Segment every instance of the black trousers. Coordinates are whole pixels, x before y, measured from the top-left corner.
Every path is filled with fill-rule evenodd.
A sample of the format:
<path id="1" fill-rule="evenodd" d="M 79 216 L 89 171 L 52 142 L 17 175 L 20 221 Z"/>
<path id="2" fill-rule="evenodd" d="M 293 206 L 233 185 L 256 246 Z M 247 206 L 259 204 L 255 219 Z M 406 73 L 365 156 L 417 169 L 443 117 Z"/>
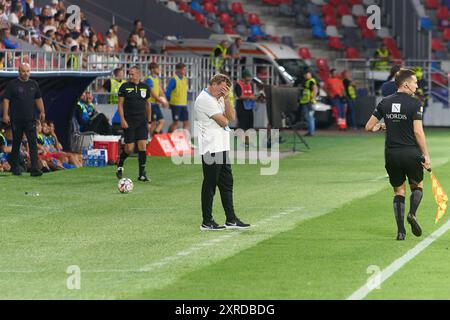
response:
<path id="1" fill-rule="evenodd" d="M 233 179 L 230 161 L 228 152 L 220 152 L 216 153 L 207 153 L 202 156 L 203 176 L 203 180 L 201 196 L 203 222 L 208 223 L 212 218 L 212 212 L 213 200 L 217 185 L 219 188 L 222 205 L 224 209 L 227 220 L 233 220 L 235 216 L 233 201 Z"/>
<path id="2" fill-rule="evenodd" d="M 101 135 L 110 135 L 112 131 L 107 118 L 103 113 L 99 113 L 90 121 L 86 129 L 86 131 L 93 131 Z"/>
<path id="3" fill-rule="evenodd" d="M 31 170 L 38 170 L 38 156 L 37 143 L 36 122 L 35 120 L 27 121 L 14 121 L 13 119 L 12 124 L 13 141 L 11 154 L 10 159 L 12 168 L 16 168 L 18 165 L 19 155 L 24 133 L 25 133 L 28 143 L 31 162 Z"/>

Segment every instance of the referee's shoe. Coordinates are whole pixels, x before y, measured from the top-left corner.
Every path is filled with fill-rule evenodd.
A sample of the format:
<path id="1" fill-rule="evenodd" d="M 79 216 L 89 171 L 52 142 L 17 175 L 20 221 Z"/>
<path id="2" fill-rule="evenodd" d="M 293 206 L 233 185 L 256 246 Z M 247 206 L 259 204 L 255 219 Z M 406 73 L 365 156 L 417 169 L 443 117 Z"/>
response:
<path id="1" fill-rule="evenodd" d="M 415 215 L 409 214 L 408 213 L 407 220 L 408 222 L 411 226 L 412 233 L 417 237 L 419 237 L 422 235 L 422 231 L 421 228 L 418 223 Z"/>
<path id="2" fill-rule="evenodd" d="M 208 222 L 203 222 L 201 226 L 200 225 L 200 230 L 203 231 L 217 231 L 224 230 L 225 228 L 225 226 L 222 226 L 218 224 L 212 219 Z"/>

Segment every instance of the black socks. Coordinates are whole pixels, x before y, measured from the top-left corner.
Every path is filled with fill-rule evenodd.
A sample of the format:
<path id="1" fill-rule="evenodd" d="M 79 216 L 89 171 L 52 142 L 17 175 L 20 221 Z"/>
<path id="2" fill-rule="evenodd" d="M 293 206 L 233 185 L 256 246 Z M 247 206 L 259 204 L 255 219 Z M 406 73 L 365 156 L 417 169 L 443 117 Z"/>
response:
<path id="1" fill-rule="evenodd" d="M 145 174 L 145 168 L 147 156 L 146 155 L 146 151 L 139 151 L 138 153 L 139 171 L 139 175 L 141 176 Z"/>
<path id="2" fill-rule="evenodd" d="M 423 189 L 421 188 L 417 188 L 413 190 L 412 191 L 410 197 L 410 209 L 409 214 L 415 216 L 418 208 L 422 199 L 423 193 Z"/>
<path id="3" fill-rule="evenodd" d="M 393 205 L 394 209 L 394 213 L 397 224 L 399 234 L 400 233 L 401 233 L 405 234 L 406 232 L 404 225 L 405 202 L 405 198 L 404 196 L 396 195 L 394 198 Z"/>
<path id="4" fill-rule="evenodd" d="M 129 155 L 124 151 L 122 151 L 122 154 L 121 152 L 120 157 L 118 167 L 123 167 L 124 165 L 124 163 L 126 159 Z"/>

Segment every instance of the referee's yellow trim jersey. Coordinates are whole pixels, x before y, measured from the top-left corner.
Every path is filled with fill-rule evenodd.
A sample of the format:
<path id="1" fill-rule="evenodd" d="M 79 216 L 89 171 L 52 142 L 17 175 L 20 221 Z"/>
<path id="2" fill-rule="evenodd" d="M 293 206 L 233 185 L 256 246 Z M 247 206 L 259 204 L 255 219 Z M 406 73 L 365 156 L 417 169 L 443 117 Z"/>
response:
<path id="1" fill-rule="evenodd" d="M 147 77 L 152 80 L 152 87 L 151 91 L 154 95 L 158 97 L 160 96 L 160 91 L 159 78 L 158 76 L 152 77 L 154 76 L 150 75 Z M 156 99 L 151 95 L 149 102 L 153 104 L 156 104 Z"/>
<path id="2" fill-rule="evenodd" d="M 176 84 L 175 89 L 171 92 L 170 103 L 171 105 L 178 106 L 187 106 L 187 98 L 188 88 L 187 77 L 184 76 L 181 80 L 176 74 L 174 77 Z"/>

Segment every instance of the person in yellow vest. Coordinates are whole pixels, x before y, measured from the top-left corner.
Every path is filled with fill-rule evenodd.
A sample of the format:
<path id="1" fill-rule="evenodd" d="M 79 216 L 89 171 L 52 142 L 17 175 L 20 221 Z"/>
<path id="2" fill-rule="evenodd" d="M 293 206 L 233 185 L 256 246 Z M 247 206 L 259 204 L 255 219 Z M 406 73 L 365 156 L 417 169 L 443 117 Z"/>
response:
<path id="1" fill-rule="evenodd" d="M 109 93 L 108 99 L 108 103 L 111 104 L 117 105 L 118 101 L 118 93 L 120 86 L 126 82 L 124 78 L 124 70 L 121 68 L 116 68 L 113 72 L 113 77 L 109 79 L 104 83 L 103 88 L 104 91 Z"/>
<path id="2" fill-rule="evenodd" d="M 159 134 L 162 130 L 165 124 L 165 121 L 160 108 L 160 104 L 164 107 L 168 108 L 169 106 L 167 99 L 166 100 L 164 92 L 161 88 L 159 75 L 160 71 L 159 64 L 152 62 L 148 67 L 150 73 L 147 78 L 145 82 L 151 89 L 151 96 L 149 100 L 151 104 L 152 112 L 152 120 L 151 129 L 152 135 Z"/>
<path id="3" fill-rule="evenodd" d="M 303 114 L 304 118 L 308 125 L 308 131 L 307 136 L 314 136 L 315 132 L 315 122 L 313 105 L 316 104 L 316 98 L 318 91 L 317 81 L 313 77 L 311 71 L 305 71 L 304 77 L 305 81 L 303 87 L 302 95 L 299 101 L 300 111 Z"/>
<path id="4" fill-rule="evenodd" d="M 71 70 L 78 70 L 79 64 L 77 51 L 78 49 L 79 48 L 75 45 L 70 48 L 70 53 L 67 55 L 66 60 L 66 67 Z"/>
<path id="5" fill-rule="evenodd" d="M 344 71 L 343 74 L 344 80 L 343 78 L 343 83 L 345 90 L 345 96 L 348 108 L 347 117 L 348 126 L 352 129 L 356 129 L 357 128 L 356 119 L 355 101 L 357 96 L 356 92 L 356 88 L 353 82 L 351 73 L 348 71 Z"/>
<path id="6" fill-rule="evenodd" d="M 389 71 L 390 67 L 390 53 L 388 49 L 385 44 L 382 43 L 381 47 L 376 50 L 374 54 L 374 59 L 378 59 L 374 63 L 375 70 L 382 71 Z"/>
<path id="7" fill-rule="evenodd" d="M 183 121 L 183 129 L 189 130 L 189 118 L 187 102 L 188 88 L 188 81 L 186 76 L 187 72 L 186 64 L 182 63 L 178 63 L 175 68 L 176 70 L 175 75 L 170 79 L 166 89 L 165 95 L 169 102 L 172 113 L 172 119 L 173 121 L 168 132 L 172 132 L 178 128 L 179 121 Z"/>
<path id="8" fill-rule="evenodd" d="M 215 69 L 216 73 L 224 73 L 227 71 L 225 67 L 225 63 L 227 58 L 228 59 L 232 57 L 228 54 L 228 49 L 230 46 L 229 42 L 225 40 L 223 40 L 214 48 L 213 49 L 210 55 L 211 63 Z"/>

